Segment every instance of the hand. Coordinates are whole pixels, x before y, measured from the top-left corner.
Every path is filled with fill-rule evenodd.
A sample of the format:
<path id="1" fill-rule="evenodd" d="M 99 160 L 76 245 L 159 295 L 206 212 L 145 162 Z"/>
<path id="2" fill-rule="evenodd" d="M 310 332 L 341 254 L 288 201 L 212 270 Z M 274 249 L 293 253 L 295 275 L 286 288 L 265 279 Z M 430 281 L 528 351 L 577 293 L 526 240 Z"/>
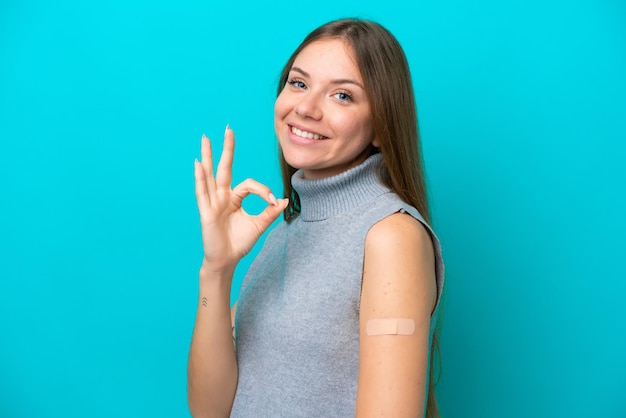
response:
<path id="1" fill-rule="evenodd" d="M 194 173 L 196 188 L 196 195 L 200 216 L 204 254 L 203 267 L 214 272 L 231 272 L 242 257 L 248 253 L 262 234 L 283 211 L 287 207 L 288 199 L 277 200 L 268 187 L 252 179 L 248 179 L 231 189 L 233 155 L 234 151 L 234 133 L 228 126 L 224 135 L 224 145 L 215 176 L 213 174 L 212 154 L 210 141 L 203 134 L 201 149 L 202 162 L 195 161 Z M 242 200 L 251 193 L 258 195 L 269 204 L 259 215 L 251 216 L 242 207 Z"/>

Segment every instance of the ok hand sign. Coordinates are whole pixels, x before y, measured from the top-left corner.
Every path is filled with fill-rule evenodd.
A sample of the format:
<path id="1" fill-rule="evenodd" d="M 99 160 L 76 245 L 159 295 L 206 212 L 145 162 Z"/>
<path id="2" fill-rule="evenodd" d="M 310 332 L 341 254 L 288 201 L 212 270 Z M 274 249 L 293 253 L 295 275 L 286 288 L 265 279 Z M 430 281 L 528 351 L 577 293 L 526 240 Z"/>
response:
<path id="1" fill-rule="evenodd" d="M 262 234 L 281 213 L 287 207 L 288 199 L 276 199 L 268 187 L 252 179 L 248 179 L 231 189 L 233 155 L 234 151 L 234 132 L 227 126 L 224 136 L 224 145 L 215 176 L 213 174 L 213 166 L 211 146 L 209 139 L 203 135 L 201 149 L 201 162 L 195 161 L 194 171 L 197 202 L 200 216 L 204 254 L 203 267 L 209 271 L 221 273 L 232 272 L 241 258 L 248 253 Z M 256 194 L 270 204 L 259 214 L 253 217 L 242 208 L 242 200 L 251 193 Z"/>

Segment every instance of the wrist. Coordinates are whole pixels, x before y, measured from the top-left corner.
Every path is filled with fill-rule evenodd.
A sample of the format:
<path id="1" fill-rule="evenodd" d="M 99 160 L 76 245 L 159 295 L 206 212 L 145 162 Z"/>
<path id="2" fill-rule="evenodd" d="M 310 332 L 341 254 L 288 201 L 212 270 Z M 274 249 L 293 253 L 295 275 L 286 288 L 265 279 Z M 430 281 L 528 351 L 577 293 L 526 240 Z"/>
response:
<path id="1" fill-rule="evenodd" d="M 204 258 L 199 273 L 201 281 L 211 280 L 226 281 L 230 283 L 234 274 L 235 266 L 230 266 L 218 265 L 214 263 L 209 262 Z"/>

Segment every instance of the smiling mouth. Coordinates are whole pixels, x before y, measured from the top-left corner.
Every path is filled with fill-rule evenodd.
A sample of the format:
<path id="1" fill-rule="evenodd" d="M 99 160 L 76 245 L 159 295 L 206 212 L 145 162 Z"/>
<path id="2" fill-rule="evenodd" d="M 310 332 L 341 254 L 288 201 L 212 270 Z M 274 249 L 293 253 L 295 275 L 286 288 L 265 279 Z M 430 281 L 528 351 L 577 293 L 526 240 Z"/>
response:
<path id="1" fill-rule="evenodd" d="M 327 139 L 329 138 L 318 134 L 305 131 L 299 129 L 291 125 L 290 130 L 293 134 L 294 134 L 302 138 L 317 140 L 322 140 Z"/>

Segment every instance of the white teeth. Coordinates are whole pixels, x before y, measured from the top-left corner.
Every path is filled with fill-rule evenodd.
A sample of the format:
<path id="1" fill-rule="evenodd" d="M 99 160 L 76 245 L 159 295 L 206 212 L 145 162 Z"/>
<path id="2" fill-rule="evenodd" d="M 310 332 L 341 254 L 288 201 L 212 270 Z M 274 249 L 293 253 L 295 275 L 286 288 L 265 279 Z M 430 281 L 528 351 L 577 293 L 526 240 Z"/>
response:
<path id="1" fill-rule="evenodd" d="M 320 135 L 305 131 L 303 131 L 295 127 L 291 127 L 291 131 L 298 136 L 302 137 L 303 138 L 312 139 L 316 140 L 325 139 L 326 137 Z"/>

